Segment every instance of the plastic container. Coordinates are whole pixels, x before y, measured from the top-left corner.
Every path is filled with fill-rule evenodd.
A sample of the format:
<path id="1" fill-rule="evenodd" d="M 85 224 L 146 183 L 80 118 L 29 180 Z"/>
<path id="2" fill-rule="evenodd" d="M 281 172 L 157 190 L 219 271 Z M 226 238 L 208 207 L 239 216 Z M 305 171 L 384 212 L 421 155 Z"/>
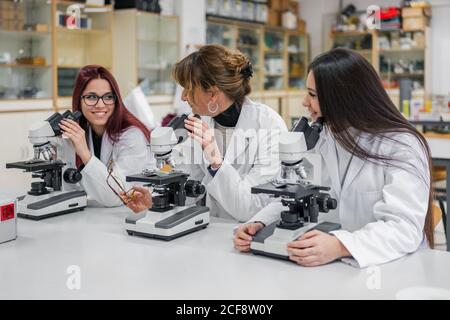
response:
<path id="1" fill-rule="evenodd" d="M 17 209 L 17 204 L 16 200 L 13 200 L 0 198 L 0 244 L 8 241 L 15 240 L 17 236 L 17 217 L 16 213 Z"/>

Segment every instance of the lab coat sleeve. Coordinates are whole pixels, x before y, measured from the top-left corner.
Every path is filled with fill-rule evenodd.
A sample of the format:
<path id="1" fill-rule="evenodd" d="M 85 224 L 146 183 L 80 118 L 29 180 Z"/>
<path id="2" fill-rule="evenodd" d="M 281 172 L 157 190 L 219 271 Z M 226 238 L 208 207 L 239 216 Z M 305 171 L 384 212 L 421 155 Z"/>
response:
<path id="1" fill-rule="evenodd" d="M 154 168 L 156 163 L 149 150 L 148 143 L 143 133 L 138 128 L 130 128 L 122 134 L 119 140 L 115 145 L 113 149 L 113 174 L 127 191 L 135 184 L 130 184 L 125 181 L 127 175 L 140 173 L 145 168 Z M 108 186 L 106 182 L 108 174 L 106 165 L 93 155 L 89 161 L 81 172 L 82 176 L 81 184 L 88 195 L 105 207 L 113 207 L 122 205 L 121 201 Z M 111 178 L 111 186 L 117 186 Z M 114 187 L 117 192 L 121 191 L 119 187 Z"/>
<path id="2" fill-rule="evenodd" d="M 225 160 L 213 178 L 212 176 L 206 186 L 207 192 L 232 216 L 240 222 L 247 221 L 271 201 L 270 196 L 263 194 L 252 194 L 250 189 L 254 186 L 266 183 L 278 174 L 279 170 L 278 149 L 279 136 L 280 132 L 287 130 L 283 122 L 283 125 L 272 129 L 254 138 L 258 140 L 258 148 L 269 148 L 257 153 L 256 158 L 249 172 L 242 178 L 235 168 Z"/>
<path id="3" fill-rule="evenodd" d="M 361 229 L 351 232 L 340 230 L 330 232 L 338 238 L 351 254 L 353 259 L 346 258 L 342 261 L 361 268 L 373 265 L 385 263 L 401 257 L 418 249 L 424 238 L 423 229 L 428 206 L 430 180 L 428 163 L 425 153 L 419 143 L 410 139 L 410 148 L 397 146 L 391 156 L 404 162 L 403 168 L 388 166 L 385 170 L 385 183 L 382 189 L 382 199 L 374 204 L 373 208 L 367 208 L 372 211 L 376 221 L 369 223 Z"/>
<path id="4" fill-rule="evenodd" d="M 286 207 L 284 207 L 279 199 L 274 199 L 274 201 L 270 203 L 266 206 L 250 219 L 247 223 L 257 222 L 261 222 L 265 224 L 267 226 L 272 223 L 280 219 L 280 215 L 281 211 L 286 210 Z"/>

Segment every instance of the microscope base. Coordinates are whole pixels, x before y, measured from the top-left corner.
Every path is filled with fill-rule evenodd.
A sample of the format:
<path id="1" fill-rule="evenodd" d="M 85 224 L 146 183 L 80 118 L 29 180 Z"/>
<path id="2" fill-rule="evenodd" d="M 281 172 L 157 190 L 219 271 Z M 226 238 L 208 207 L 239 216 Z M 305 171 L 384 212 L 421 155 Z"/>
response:
<path id="1" fill-rule="evenodd" d="M 145 214 L 131 215 L 126 218 L 125 223 L 125 227 L 128 234 L 153 238 L 169 241 L 187 234 L 206 228 L 209 223 L 209 208 L 202 206 L 194 206 L 190 207 L 185 206 L 181 207 L 178 207 L 172 210 L 164 212 L 149 211 Z"/>
<path id="2" fill-rule="evenodd" d="M 340 229 L 342 227 L 338 224 L 328 222 L 316 223 L 310 223 L 296 230 L 289 230 L 276 227 L 279 221 L 277 221 L 267 226 L 255 234 L 251 243 L 251 252 L 258 255 L 263 255 L 280 259 L 288 260 L 287 244 L 296 239 L 305 233 L 314 229 L 320 231 L 327 232 Z"/>
<path id="3" fill-rule="evenodd" d="M 87 205 L 87 197 L 85 191 L 57 191 L 44 195 L 36 196 L 30 195 L 26 195 L 18 198 L 18 203 L 17 216 L 26 219 L 39 220 L 61 215 L 83 210 Z"/>

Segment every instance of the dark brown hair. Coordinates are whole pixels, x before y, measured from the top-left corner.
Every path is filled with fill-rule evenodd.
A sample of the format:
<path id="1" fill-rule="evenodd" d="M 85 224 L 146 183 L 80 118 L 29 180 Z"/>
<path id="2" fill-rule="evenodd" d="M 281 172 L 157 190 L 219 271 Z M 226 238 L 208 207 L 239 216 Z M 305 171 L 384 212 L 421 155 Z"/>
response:
<path id="1" fill-rule="evenodd" d="M 226 94 L 232 100 L 242 105 L 245 97 L 251 92 L 250 79 L 252 75 L 252 67 L 247 57 L 239 51 L 232 51 L 220 45 L 207 45 L 192 53 L 177 63 L 174 67 L 172 73 L 174 79 L 178 83 L 187 91 L 192 100 L 194 97 L 194 90 L 200 88 L 205 91 L 215 86 Z"/>
<path id="2" fill-rule="evenodd" d="M 362 159 L 388 166 L 401 166 L 397 163 L 402 161 L 383 155 L 371 153 L 360 146 L 349 128 L 353 128 L 357 131 L 367 133 L 373 138 L 388 139 L 397 144 L 410 147 L 406 143 L 391 137 L 388 133 L 408 133 L 414 136 L 419 142 L 427 156 L 429 170 L 429 178 L 420 176 L 430 188 L 427 214 L 425 220 L 424 231 L 430 247 L 434 246 L 433 220 L 432 207 L 433 197 L 431 180 L 432 176 L 431 172 L 432 168 L 431 155 L 426 139 L 400 112 L 392 102 L 382 84 L 381 80 L 372 65 L 363 57 L 353 50 L 338 48 L 318 55 L 309 66 L 308 71 L 312 71 L 316 86 L 316 90 L 322 114 L 335 139 L 348 151 Z M 415 168 L 411 167 L 406 169 L 417 175 Z M 413 166 L 406 162 L 407 166 Z"/>

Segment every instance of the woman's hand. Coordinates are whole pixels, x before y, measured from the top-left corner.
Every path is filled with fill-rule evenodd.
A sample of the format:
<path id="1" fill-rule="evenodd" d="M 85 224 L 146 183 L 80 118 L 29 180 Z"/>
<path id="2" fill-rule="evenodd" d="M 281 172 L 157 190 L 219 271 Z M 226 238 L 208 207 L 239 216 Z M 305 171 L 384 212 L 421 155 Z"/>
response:
<path id="1" fill-rule="evenodd" d="M 151 208 L 152 206 L 152 196 L 149 190 L 146 188 L 135 186 L 128 193 L 122 192 L 120 194 L 123 200 L 127 207 L 131 209 L 134 213 L 138 213 Z"/>
<path id="2" fill-rule="evenodd" d="M 249 223 L 241 225 L 236 231 L 234 239 L 234 248 L 242 252 L 246 252 L 250 251 L 250 245 L 252 240 L 252 236 L 256 234 L 257 232 L 263 228 L 264 228 L 264 224 L 260 222 L 256 222 L 252 223 Z"/>
<path id="3" fill-rule="evenodd" d="M 210 164 L 213 169 L 219 168 L 222 163 L 222 158 L 217 144 L 214 135 L 214 130 L 210 128 L 205 122 L 197 118 L 192 115 L 189 115 L 188 119 L 185 120 L 185 127 L 189 132 L 189 136 L 197 141 L 201 144 L 204 154 L 207 160 Z"/>
<path id="4" fill-rule="evenodd" d="M 317 230 L 313 230 L 306 233 L 296 240 L 288 243 L 288 247 L 289 259 L 300 265 L 308 267 L 326 264 L 342 257 L 351 256 L 349 252 L 339 240 L 334 236 Z"/>
<path id="5" fill-rule="evenodd" d="M 60 128 L 62 129 L 64 135 L 68 137 L 72 142 L 74 146 L 76 154 L 77 154 L 85 165 L 88 163 L 91 157 L 91 154 L 87 145 L 85 132 L 78 123 L 70 119 L 63 119 L 60 124 Z"/>

